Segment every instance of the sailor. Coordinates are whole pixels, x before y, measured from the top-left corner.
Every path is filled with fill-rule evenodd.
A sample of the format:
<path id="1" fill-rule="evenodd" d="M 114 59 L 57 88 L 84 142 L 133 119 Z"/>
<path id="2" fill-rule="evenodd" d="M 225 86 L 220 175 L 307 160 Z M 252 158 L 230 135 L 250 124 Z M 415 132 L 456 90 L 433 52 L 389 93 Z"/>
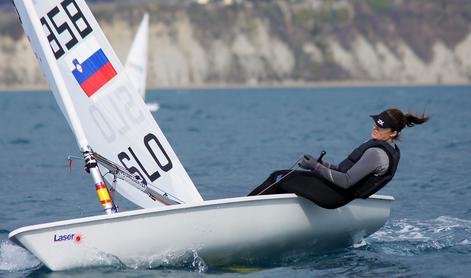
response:
<path id="1" fill-rule="evenodd" d="M 344 205 L 356 198 L 367 198 L 385 186 L 394 177 L 400 158 L 400 151 L 396 143 L 403 128 L 410 127 L 428 121 L 429 117 L 424 115 L 417 115 L 409 113 L 404 113 L 398 109 L 392 108 L 384 111 L 377 115 L 371 115 L 374 122 L 371 133 L 371 139 L 362 144 L 357 148 L 344 160 L 338 165 L 320 161 L 312 156 L 306 154 L 299 166 L 309 171 L 299 170 L 282 170 L 273 172 L 263 183 L 251 192 L 248 196 L 270 194 L 293 193 L 306 198 L 325 208 L 336 208 Z"/>

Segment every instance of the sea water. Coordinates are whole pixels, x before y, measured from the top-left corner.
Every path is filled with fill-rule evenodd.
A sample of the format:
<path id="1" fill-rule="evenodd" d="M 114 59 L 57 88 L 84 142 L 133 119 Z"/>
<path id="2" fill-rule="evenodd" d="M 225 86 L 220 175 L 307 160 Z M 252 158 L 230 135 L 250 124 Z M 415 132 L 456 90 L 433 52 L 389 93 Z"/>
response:
<path id="1" fill-rule="evenodd" d="M 395 196 L 390 219 L 382 229 L 355 246 L 320 255 L 312 255 L 308 250 L 254 266 L 219 268 L 207 265 L 194 250 L 183 256 L 166 258 L 149 266 L 148 262 L 129 266 L 117 262 L 108 267 L 79 269 L 55 273 L 51 272 L 31 254 L 8 240 L 8 233 L 17 228 L 27 225 L 100 214 L 101 209 L 89 175 L 84 172 L 80 161 L 74 161 L 70 171 L 67 164 L 67 155 L 80 155 L 73 135 L 50 92 L 0 92 L 0 277 L 42 276 L 63 277 L 95 277 L 105 275 L 116 277 L 178 277 L 215 275 L 228 277 L 244 275 L 259 277 L 301 277 L 312 276 L 335 277 L 411 277 L 467 277 L 471 271 L 471 146 L 471 86 L 435 86 L 430 87 L 360 87 L 326 88 L 154 90 L 147 93 L 147 102 L 158 102 L 161 108 L 153 115 L 204 198 L 211 199 L 245 195 L 261 182 L 274 170 L 288 168 L 303 154 L 317 155 L 323 150 L 328 151 L 325 160 L 338 163 L 356 146 L 369 139 L 372 123 L 369 116 L 391 107 L 431 115 L 430 123 L 403 130 L 399 143 L 402 152 L 401 161 L 395 178 L 379 193 Z M 135 209 L 135 205 L 118 198 L 121 209 Z"/>

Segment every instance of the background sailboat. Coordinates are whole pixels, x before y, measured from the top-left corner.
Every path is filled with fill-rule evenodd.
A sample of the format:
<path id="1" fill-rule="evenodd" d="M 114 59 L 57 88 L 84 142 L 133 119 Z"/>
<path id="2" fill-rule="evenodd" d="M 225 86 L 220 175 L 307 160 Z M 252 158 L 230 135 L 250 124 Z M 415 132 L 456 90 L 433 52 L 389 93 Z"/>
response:
<path id="1" fill-rule="evenodd" d="M 55 97 L 75 136 L 79 148 L 84 156 L 102 204 L 109 215 L 80 218 L 25 227 L 12 231 L 8 238 L 27 249 L 52 270 L 112 264 L 118 262 L 128 265 L 143 264 L 149 268 L 156 259 L 196 252 L 209 264 L 226 264 L 306 248 L 320 251 L 349 245 L 373 233 L 383 226 L 389 216 L 392 197 L 376 195 L 364 200 L 360 199 L 338 209 L 327 210 L 293 194 L 254 196 L 204 201 L 146 106 L 131 84 L 128 76 L 84 0 L 48 1 L 14 0 L 21 22 Z M 145 209 L 114 213 L 106 194 L 103 176 L 111 186 L 126 198 Z M 154 193 L 171 201 L 167 206 L 158 198 L 153 197 Z"/>
<path id="2" fill-rule="evenodd" d="M 149 22 L 149 16 L 146 12 L 141 22 L 127 57 L 125 64 L 125 69 L 131 81 L 135 86 L 137 91 L 141 97 L 145 100 L 146 98 L 146 82 L 147 72 L 148 54 Z M 157 111 L 159 108 L 159 104 L 156 102 L 148 102 L 146 104 L 150 111 L 153 112 Z"/>

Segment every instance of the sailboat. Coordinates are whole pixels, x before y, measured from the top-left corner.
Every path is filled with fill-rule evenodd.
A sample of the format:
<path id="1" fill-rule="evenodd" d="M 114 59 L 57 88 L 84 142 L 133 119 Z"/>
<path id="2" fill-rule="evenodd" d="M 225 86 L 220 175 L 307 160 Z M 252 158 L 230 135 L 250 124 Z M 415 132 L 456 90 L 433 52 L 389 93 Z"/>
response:
<path id="1" fill-rule="evenodd" d="M 125 69 L 128 76 L 133 83 L 138 94 L 145 100 L 146 96 L 146 80 L 147 74 L 148 52 L 149 23 L 149 17 L 147 12 L 143 17 L 127 57 L 125 64 Z M 156 112 L 159 108 L 159 104 L 156 102 L 149 102 L 145 104 L 151 112 Z"/>
<path id="2" fill-rule="evenodd" d="M 349 246 L 380 229 L 389 217 L 393 197 L 376 195 L 366 199 L 357 199 L 339 209 L 324 209 L 309 201 L 293 194 L 268 195 L 207 200 L 203 199 L 142 99 L 136 92 L 125 69 L 121 64 L 89 8 L 83 0 L 52 0 L 48 1 L 14 0 L 20 20 L 57 102 L 72 130 L 104 211 L 103 215 L 72 219 L 23 227 L 9 233 L 10 240 L 27 249 L 49 268 L 54 271 L 119 263 L 126 265 L 134 265 L 147 261 L 146 267 L 152 267 L 152 262 L 187 252 L 194 252 L 209 265 L 221 265 L 244 262 L 272 254 L 281 254 L 308 246 L 312 250 L 328 250 L 332 248 Z M 115 191 L 143 209 L 119 212 L 109 195 L 109 190 Z"/>

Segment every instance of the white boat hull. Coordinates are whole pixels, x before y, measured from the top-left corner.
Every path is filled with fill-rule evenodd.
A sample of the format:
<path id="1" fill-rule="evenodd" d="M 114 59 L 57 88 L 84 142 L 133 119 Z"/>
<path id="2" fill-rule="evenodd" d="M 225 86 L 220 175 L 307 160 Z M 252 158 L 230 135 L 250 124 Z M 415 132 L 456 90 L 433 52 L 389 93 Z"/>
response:
<path id="1" fill-rule="evenodd" d="M 222 265 L 230 263 L 239 263 L 272 254 L 280 254 L 300 248 L 321 251 L 338 247 L 348 246 L 380 229 L 389 217 L 392 197 L 384 196 L 374 196 L 364 200 L 355 200 L 343 207 L 330 210 L 321 208 L 309 201 L 292 194 L 283 194 L 234 198 L 209 201 L 191 205 L 187 204 L 158 208 L 137 210 L 109 215 L 96 216 L 49 223 L 20 228 L 10 233 L 9 237 L 30 251 L 49 268 L 54 271 L 74 268 L 123 263 L 128 266 L 143 264 L 148 267 L 152 267 L 152 262 L 158 262 L 170 256 L 179 256 L 189 252 L 195 252 L 210 265 Z"/>

